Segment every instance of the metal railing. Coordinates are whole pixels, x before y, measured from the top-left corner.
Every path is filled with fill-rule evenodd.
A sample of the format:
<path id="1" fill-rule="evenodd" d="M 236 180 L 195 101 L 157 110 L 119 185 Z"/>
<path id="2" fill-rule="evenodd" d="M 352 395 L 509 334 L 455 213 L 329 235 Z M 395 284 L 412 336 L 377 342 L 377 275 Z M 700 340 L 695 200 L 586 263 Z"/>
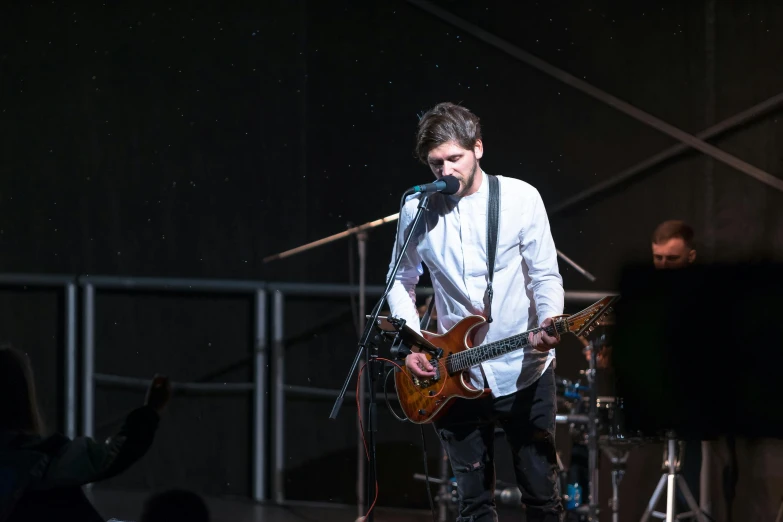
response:
<path id="1" fill-rule="evenodd" d="M 66 435 L 73 439 L 77 433 L 77 378 L 76 374 L 77 354 L 77 328 L 76 309 L 77 293 L 76 276 L 62 275 L 22 274 L 0 274 L 0 286 L 7 287 L 23 287 L 54 288 L 63 289 L 65 298 L 63 314 L 64 330 L 65 365 L 64 372 L 64 430 Z"/>
<path id="2" fill-rule="evenodd" d="M 285 384 L 286 341 L 284 324 L 286 296 L 345 297 L 359 294 L 360 288 L 354 285 L 294 283 L 273 283 L 253 281 L 95 276 L 54 276 L 30 274 L 0 274 L 0 286 L 15 287 L 26 286 L 64 288 L 66 298 L 63 316 L 65 323 L 65 432 L 71 439 L 77 435 L 77 320 L 77 288 L 82 291 L 81 315 L 82 337 L 81 435 L 93 437 L 95 428 L 95 384 L 129 389 L 146 389 L 150 384 L 148 379 L 98 373 L 95 368 L 96 338 L 96 314 L 95 293 L 100 290 L 213 293 L 223 294 L 230 293 L 254 295 L 253 333 L 253 382 L 226 383 L 186 382 L 171 383 L 174 391 L 209 394 L 253 393 L 253 443 L 252 490 L 255 501 L 267 500 L 266 488 L 271 487 L 271 501 L 280 504 L 285 503 L 285 397 L 336 398 L 340 390 Z M 608 294 L 603 292 L 577 292 L 566 292 L 566 301 L 573 303 L 593 303 Z M 365 287 L 367 296 L 380 296 L 385 288 L 379 285 Z M 271 301 L 271 330 L 267 324 L 268 301 Z M 430 288 L 419 288 L 417 293 L 424 295 L 433 293 Z M 271 441 L 267 438 L 267 427 L 272 426 Z M 267 387 L 271 396 L 268 408 L 266 400 Z M 579 420 L 563 418 L 559 422 L 571 422 Z M 271 376 L 267 370 L 271 365 Z"/>
<path id="3" fill-rule="evenodd" d="M 145 388 L 149 385 L 149 380 L 95 373 L 95 323 L 96 319 L 95 292 L 99 289 L 107 290 L 176 292 L 191 291 L 201 293 L 234 293 L 255 295 L 253 321 L 254 342 L 253 383 L 172 383 L 172 390 L 217 394 L 253 391 L 252 497 L 257 501 L 266 500 L 267 479 L 265 454 L 267 446 L 266 424 L 268 417 L 266 402 L 267 374 L 267 340 L 266 307 L 267 296 L 266 283 L 255 281 L 212 280 L 192 279 L 111 277 L 107 276 L 82 276 L 77 279 L 83 294 L 82 314 L 83 330 L 82 363 L 83 367 L 82 398 L 83 417 L 82 434 L 90 437 L 94 436 L 94 415 L 95 411 L 94 390 L 97 383 L 122 387 Z"/>

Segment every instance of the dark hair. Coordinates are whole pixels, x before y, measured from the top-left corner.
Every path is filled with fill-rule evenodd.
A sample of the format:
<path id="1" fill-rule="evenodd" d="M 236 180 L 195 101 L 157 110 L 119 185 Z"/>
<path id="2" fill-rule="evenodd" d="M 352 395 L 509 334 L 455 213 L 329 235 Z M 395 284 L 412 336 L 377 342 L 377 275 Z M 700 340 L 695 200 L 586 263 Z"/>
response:
<path id="1" fill-rule="evenodd" d="M 691 248 L 694 237 L 694 232 L 692 228 L 683 221 L 679 220 L 668 220 L 658 225 L 652 235 L 652 244 L 661 244 L 675 238 L 681 238 L 688 248 Z"/>
<path id="2" fill-rule="evenodd" d="M 44 428 L 36 398 L 36 389 L 29 357 L 23 352 L 9 345 L 0 345 L 0 429 L 42 435 Z"/>
<path id="3" fill-rule="evenodd" d="M 145 502 L 140 522 L 167 522 L 175 520 L 181 520 L 191 522 L 210 522 L 210 513 L 204 501 L 198 494 L 187 490 L 174 489 L 151 495 Z"/>
<path id="4" fill-rule="evenodd" d="M 419 121 L 416 138 L 415 156 L 426 165 L 428 153 L 433 149 L 445 143 L 453 141 L 464 149 L 469 150 L 473 149 L 477 141 L 481 139 L 481 128 L 479 118 L 466 108 L 449 102 L 445 102 L 437 105 L 425 113 Z"/>

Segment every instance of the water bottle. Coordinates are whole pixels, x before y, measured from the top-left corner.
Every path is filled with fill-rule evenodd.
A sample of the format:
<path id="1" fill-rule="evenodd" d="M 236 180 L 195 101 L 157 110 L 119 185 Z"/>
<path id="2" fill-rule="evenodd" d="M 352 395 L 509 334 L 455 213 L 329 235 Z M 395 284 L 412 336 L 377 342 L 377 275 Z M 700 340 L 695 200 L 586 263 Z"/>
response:
<path id="1" fill-rule="evenodd" d="M 572 484 L 568 484 L 567 489 L 567 497 L 566 510 L 573 510 L 577 508 L 581 505 L 582 487 L 577 483 Z"/>

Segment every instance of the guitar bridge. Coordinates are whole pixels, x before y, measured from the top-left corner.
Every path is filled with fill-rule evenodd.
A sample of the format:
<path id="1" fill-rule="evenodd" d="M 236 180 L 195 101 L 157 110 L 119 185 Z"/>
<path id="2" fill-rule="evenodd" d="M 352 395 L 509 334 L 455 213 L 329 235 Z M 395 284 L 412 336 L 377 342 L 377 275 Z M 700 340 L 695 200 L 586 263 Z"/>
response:
<path id="1" fill-rule="evenodd" d="M 421 378 L 411 375 L 414 384 L 422 388 L 427 388 L 437 383 L 440 379 L 440 366 L 437 359 L 434 358 L 430 360 L 430 364 L 434 367 L 435 375 L 431 377 L 427 378 Z"/>
<path id="2" fill-rule="evenodd" d="M 413 376 L 413 383 L 417 386 L 421 388 L 426 388 L 431 386 L 436 382 L 433 378 L 421 379 L 417 377 Z"/>

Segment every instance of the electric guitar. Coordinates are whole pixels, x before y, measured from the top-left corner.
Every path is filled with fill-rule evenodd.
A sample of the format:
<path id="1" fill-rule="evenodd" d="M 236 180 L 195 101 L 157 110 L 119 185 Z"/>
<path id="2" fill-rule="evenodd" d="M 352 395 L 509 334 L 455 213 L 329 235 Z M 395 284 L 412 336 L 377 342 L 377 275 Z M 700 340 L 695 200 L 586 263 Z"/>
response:
<path id="1" fill-rule="evenodd" d="M 612 306 L 620 296 L 607 296 L 585 309 L 571 316 L 561 315 L 553 318 L 553 324 L 543 328 L 539 327 L 508 338 L 474 347 L 473 338 L 476 329 L 487 321 L 484 317 L 476 315 L 465 317 L 447 332 L 439 335 L 423 330 L 421 336 L 394 317 L 387 319 L 398 332 L 402 342 L 408 346 L 417 346 L 422 353 L 426 353 L 429 361 L 435 370 L 435 376 L 426 378 L 417 378 L 405 366 L 395 372 L 395 382 L 400 405 L 406 417 L 412 422 L 419 424 L 430 423 L 442 415 L 453 403 L 454 398 L 476 399 L 490 393 L 490 389 L 477 389 L 471 384 L 469 369 L 481 363 L 528 346 L 528 336 L 543 330 L 555 337 L 569 332 L 578 336 L 589 334 L 606 314 L 612 311 Z"/>

